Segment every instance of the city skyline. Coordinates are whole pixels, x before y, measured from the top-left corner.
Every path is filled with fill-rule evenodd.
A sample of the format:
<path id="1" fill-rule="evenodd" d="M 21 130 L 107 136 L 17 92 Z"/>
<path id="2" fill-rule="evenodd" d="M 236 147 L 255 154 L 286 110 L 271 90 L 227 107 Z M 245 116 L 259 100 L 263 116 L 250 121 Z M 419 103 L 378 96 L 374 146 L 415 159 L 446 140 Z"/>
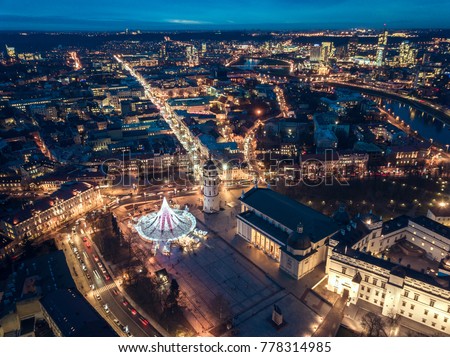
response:
<path id="1" fill-rule="evenodd" d="M 85 31 L 113 31 L 129 28 L 145 30 L 205 30 L 209 29 L 234 30 L 255 29 L 278 30 L 313 29 L 343 29 L 359 27 L 368 27 L 381 28 L 385 25 L 392 29 L 409 28 L 449 28 L 450 1 L 430 1 L 425 4 L 419 1 L 380 1 L 371 8 L 352 0 L 342 1 L 334 1 L 322 0 L 318 3 L 307 0 L 299 1 L 284 0 L 280 3 L 268 0 L 256 3 L 252 1 L 240 2 L 231 1 L 226 3 L 209 4 L 203 1 L 192 3 L 177 0 L 169 3 L 149 3 L 139 0 L 134 0 L 126 5 L 116 1 L 107 2 L 102 0 L 93 4 L 85 0 L 78 1 L 75 7 L 73 3 L 55 3 L 45 0 L 38 3 L 30 1 L 18 3 L 10 1 L 5 1 L 0 18 L 0 30 Z M 87 15 L 85 8 L 89 10 Z"/>

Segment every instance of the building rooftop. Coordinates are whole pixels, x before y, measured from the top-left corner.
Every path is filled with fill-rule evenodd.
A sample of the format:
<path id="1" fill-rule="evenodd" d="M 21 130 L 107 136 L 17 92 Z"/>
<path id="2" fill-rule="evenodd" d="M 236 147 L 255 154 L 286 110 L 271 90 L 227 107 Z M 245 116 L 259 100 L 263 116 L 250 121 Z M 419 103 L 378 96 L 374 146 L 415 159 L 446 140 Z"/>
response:
<path id="1" fill-rule="evenodd" d="M 61 186 L 57 191 L 53 192 L 50 196 L 33 201 L 32 205 L 18 211 L 14 214 L 9 215 L 5 220 L 14 225 L 16 225 L 32 217 L 34 212 L 38 211 L 42 212 L 51 208 L 55 203 L 55 201 L 60 200 L 64 201 L 69 199 L 93 187 L 90 183 L 84 182 L 73 181 L 62 184 Z"/>
<path id="2" fill-rule="evenodd" d="M 52 292 L 40 299 L 42 305 L 61 332 L 64 337 L 117 337 L 117 333 L 112 328 L 84 298 L 77 290 L 72 288 Z"/>
<path id="3" fill-rule="evenodd" d="M 450 227 L 448 227 L 429 218 L 425 216 L 418 216 L 420 217 L 416 217 L 410 218 L 410 221 L 420 225 L 421 226 L 426 228 L 446 238 L 450 239 Z"/>
<path id="4" fill-rule="evenodd" d="M 205 105 L 211 103 L 209 102 L 215 98 L 206 96 L 204 97 L 183 98 L 174 98 L 170 99 L 167 101 L 168 105 L 173 106 L 190 106 Z"/>
<path id="5" fill-rule="evenodd" d="M 338 225 L 329 217 L 286 196 L 280 194 L 270 189 L 264 188 L 252 188 L 239 199 L 244 203 L 284 226 L 292 231 L 296 230 L 299 223 L 303 223 L 303 234 L 308 235 L 309 239 L 314 243 L 319 241 L 332 234 L 338 230 Z"/>
<path id="6" fill-rule="evenodd" d="M 407 227 L 410 217 L 406 216 L 407 215 L 402 215 L 383 223 L 382 232 L 383 235 L 388 234 Z"/>
<path id="7" fill-rule="evenodd" d="M 43 296 L 51 292 L 61 289 L 74 288 L 75 284 L 72 278 L 63 252 L 61 251 L 57 251 L 17 263 L 15 270 L 7 279 L 6 286 L 3 297 L 0 304 L 0 310 L 7 311 L 11 309 L 17 301 Z"/>
<path id="8" fill-rule="evenodd" d="M 280 242 L 286 245 L 288 238 L 288 232 L 284 231 L 260 217 L 256 215 L 253 211 L 247 211 L 239 214 L 238 213 L 238 217 L 247 222 L 252 226 L 260 230 L 262 230 Z"/>

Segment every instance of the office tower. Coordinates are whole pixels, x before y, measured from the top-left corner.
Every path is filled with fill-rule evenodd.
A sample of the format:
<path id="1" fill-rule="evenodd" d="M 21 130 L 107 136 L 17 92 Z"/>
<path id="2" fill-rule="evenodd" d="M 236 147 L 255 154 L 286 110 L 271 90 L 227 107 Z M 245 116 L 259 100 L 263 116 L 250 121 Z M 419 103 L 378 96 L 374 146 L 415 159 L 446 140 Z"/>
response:
<path id="1" fill-rule="evenodd" d="M 379 35 L 378 40 L 376 56 L 376 64 L 377 66 L 381 66 L 384 64 L 385 60 L 386 52 L 388 37 L 388 32 L 385 28 L 382 33 Z"/>
<path id="2" fill-rule="evenodd" d="M 190 45 L 186 47 L 186 61 L 188 62 L 189 66 L 195 66 L 199 65 L 199 56 L 197 48 L 194 46 Z"/>
<path id="3" fill-rule="evenodd" d="M 400 66 L 404 67 L 411 66 L 415 65 L 417 54 L 417 49 L 416 49 L 412 47 L 410 42 L 408 41 L 404 41 L 400 44 L 399 53 L 399 62 Z"/>
<path id="4" fill-rule="evenodd" d="M 319 62 L 321 58 L 321 46 L 317 44 L 315 44 L 312 48 L 311 46 L 310 55 L 310 62 Z"/>
<path id="5" fill-rule="evenodd" d="M 334 46 L 333 42 L 322 42 L 321 47 L 320 55 L 320 59 L 322 62 L 326 62 L 330 59 L 334 57 Z"/>

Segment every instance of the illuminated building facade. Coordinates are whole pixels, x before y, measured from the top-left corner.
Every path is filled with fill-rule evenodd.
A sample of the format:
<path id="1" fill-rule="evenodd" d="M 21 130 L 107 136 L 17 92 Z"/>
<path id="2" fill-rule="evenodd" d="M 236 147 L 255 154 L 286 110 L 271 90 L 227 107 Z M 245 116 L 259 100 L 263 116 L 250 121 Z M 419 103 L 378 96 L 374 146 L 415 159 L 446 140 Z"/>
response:
<path id="1" fill-rule="evenodd" d="M 403 67 L 414 66 L 416 62 L 417 53 L 417 49 L 413 48 L 410 43 L 409 41 L 404 41 L 400 44 L 399 53 L 399 65 Z"/>
<path id="2" fill-rule="evenodd" d="M 383 66 L 385 61 L 386 52 L 386 48 L 388 40 L 388 32 L 386 29 L 379 35 L 378 40 L 376 55 L 376 65 L 379 66 Z"/>
<path id="3" fill-rule="evenodd" d="M 320 59 L 322 62 L 326 62 L 330 59 L 334 57 L 335 50 L 333 42 L 322 42 L 320 49 Z"/>
<path id="4" fill-rule="evenodd" d="M 450 243 L 450 229 L 424 216 L 414 218 L 402 216 L 383 223 L 380 218 L 370 214 L 356 219 L 332 236 L 329 243 L 330 247 L 326 268 L 328 276 L 328 289 L 348 297 L 348 304 L 357 304 L 360 300 L 373 305 L 383 316 L 399 316 L 403 319 L 408 319 L 441 333 L 448 333 L 450 328 L 450 287 L 448 277 L 450 273 L 450 266 L 448 258 Z M 407 249 L 406 258 L 412 254 L 420 254 L 402 264 L 402 257 L 390 258 L 389 251 L 400 244 L 403 249 Z M 435 269 L 424 268 L 418 263 L 421 257 L 426 257 L 427 264 L 433 261 L 440 267 Z"/>
<path id="5" fill-rule="evenodd" d="M 189 66 L 198 66 L 199 64 L 199 56 L 197 48 L 194 46 L 190 45 L 186 47 L 186 60 Z"/>
<path id="6" fill-rule="evenodd" d="M 317 44 L 313 46 L 312 46 L 310 50 L 310 62 L 319 62 L 321 58 L 321 46 Z"/>
<path id="7" fill-rule="evenodd" d="M 237 234 L 279 263 L 279 268 L 295 279 L 299 279 L 327 259 L 327 240 L 338 230 L 338 226 L 332 219 L 309 207 L 267 188 L 255 187 L 240 196 L 241 213 L 237 215 Z"/>
<path id="8" fill-rule="evenodd" d="M 48 197 L 36 200 L 32 205 L 25 208 L 7 218 L 0 221 L 0 231 L 7 237 L 12 240 L 33 239 L 43 234 L 51 231 L 68 221 L 89 211 L 102 203 L 100 189 L 87 182 L 69 182 L 64 184 L 56 191 Z"/>

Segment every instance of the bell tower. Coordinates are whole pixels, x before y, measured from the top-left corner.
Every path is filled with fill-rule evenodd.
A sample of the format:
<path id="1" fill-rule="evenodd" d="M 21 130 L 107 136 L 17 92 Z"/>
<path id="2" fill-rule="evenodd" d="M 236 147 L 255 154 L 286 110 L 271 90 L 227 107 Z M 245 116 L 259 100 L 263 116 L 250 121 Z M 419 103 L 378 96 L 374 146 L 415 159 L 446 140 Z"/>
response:
<path id="1" fill-rule="evenodd" d="M 203 211 L 206 213 L 211 213 L 218 212 L 220 208 L 219 195 L 219 186 L 220 180 L 217 168 L 213 161 L 210 159 L 204 164 L 203 169 Z"/>

